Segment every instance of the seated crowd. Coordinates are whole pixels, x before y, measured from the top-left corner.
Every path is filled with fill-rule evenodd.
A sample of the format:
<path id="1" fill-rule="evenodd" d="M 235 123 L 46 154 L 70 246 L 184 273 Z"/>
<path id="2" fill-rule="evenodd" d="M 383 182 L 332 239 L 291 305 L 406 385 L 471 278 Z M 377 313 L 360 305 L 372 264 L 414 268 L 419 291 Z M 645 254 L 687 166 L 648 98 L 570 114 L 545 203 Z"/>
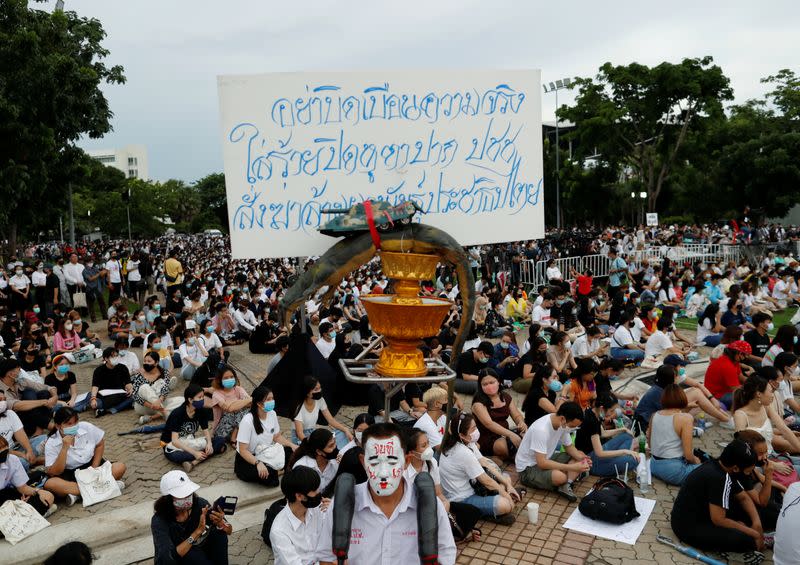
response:
<path id="1" fill-rule="evenodd" d="M 80 497 L 75 471 L 104 464 L 105 432 L 80 413 L 90 412 L 97 419 L 129 410 L 137 423 L 159 433 L 164 458 L 182 468 L 164 475 L 153 521 L 157 560 L 226 563 L 228 524 L 222 514 L 198 496 L 189 475 L 199 465 L 232 449 L 232 467 L 239 480 L 282 489 L 287 503 L 273 524 L 272 546 L 278 563 L 326 562 L 326 512 L 338 478 L 349 472 L 367 495 L 380 495 L 366 443 L 396 436 L 406 460 L 399 472 L 410 485 L 422 470 L 432 477 L 438 503 L 449 515 L 450 542 L 480 538 L 479 519 L 510 525 L 527 488 L 552 491 L 574 503 L 576 484 L 586 476 L 613 477 L 636 472 L 645 445 L 653 476 L 680 489 L 671 517 L 678 538 L 703 550 L 742 552 L 755 564 L 777 525 L 785 487 L 773 478 L 800 463 L 796 394 L 799 390 L 797 329 L 791 324 L 774 329 L 773 314 L 800 301 L 798 264 L 765 264 L 757 272 L 744 265 L 640 261 L 630 266 L 612 246 L 609 284 L 600 286 L 589 271 L 576 273 L 574 288 L 552 264 L 548 269 L 551 283 L 531 297 L 521 283 L 505 285 L 490 277 L 478 279 L 476 311 L 463 313 L 453 272 L 442 266 L 436 280 L 421 285 L 421 294 L 453 298 L 455 306 L 438 335 L 424 341 L 425 355 L 453 363 L 456 373 L 454 406 L 449 406 L 445 383 L 405 384 L 385 411 L 382 387 L 344 383 L 337 360 L 358 355 L 374 337 L 358 296 L 387 291 L 388 282 L 374 262 L 347 279 L 325 299 L 311 298 L 304 308 L 308 319 L 281 326 L 276 315 L 284 283 L 296 267 L 282 262 L 228 265 L 216 251 L 205 256 L 182 248 L 161 249 L 168 257 L 162 267 L 151 259 L 158 251 L 127 254 L 112 248 L 105 257 L 70 253 L 67 265 L 33 264 L 45 284 L 41 292 L 19 294 L 25 266 L 15 263 L 0 321 L 0 464 L 0 500 L 25 497 L 42 515 L 54 512 L 56 499 L 72 506 Z M 261 384 L 251 389 L 227 361 L 232 346 L 246 342 L 252 353 L 274 353 Z M 271 386 L 274 378 L 307 344 L 337 377 L 333 380 L 315 377 L 309 370 L 293 374 L 296 387 Z M 625 368 L 640 365 L 655 369 L 654 384 L 640 397 L 612 386 Z M 731 433 L 732 441 L 715 460 L 692 443 L 712 420 Z M 454 358 L 455 333 L 463 316 L 472 317 L 467 347 Z M 702 381 L 686 375 L 701 346 L 711 359 Z M 342 403 L 366 407 L 349 426 L 336 416 Z M 90 387 L 79 387 L 75 366 L 95 361 Z M 107 324 L 108 338 L 101 339 L 84 319 L 96 320 L 95 302 Z M 185 541 L 202 535 L 207 522 L 216 526 L 202 548 Z M 112 475 L 124 489 L 125 463 L 111 462 Z M 681 317 L 696 321 L 696 339 L 678 328 Z M 57 272 L 71 274 L 62 295 Z M 303 337 L 300 327 L 316 326 L 317 336 Z M 521 486 L 503 471 L 513 464 Z M 106 310 L 99 281 L 110 290 Z M 305 535 L 290 536 L 300 520 Z M 87 302 L 68 307 L 79 293 Z M 528 336 L 518 340 L 519 329 L 527 326 Z"/>

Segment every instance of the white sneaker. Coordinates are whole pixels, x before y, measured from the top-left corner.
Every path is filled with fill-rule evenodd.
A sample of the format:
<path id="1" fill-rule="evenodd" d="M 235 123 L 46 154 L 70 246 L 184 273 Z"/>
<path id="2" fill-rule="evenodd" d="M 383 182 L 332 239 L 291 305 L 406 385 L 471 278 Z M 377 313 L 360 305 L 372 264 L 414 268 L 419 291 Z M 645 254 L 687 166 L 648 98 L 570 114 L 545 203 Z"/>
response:
<path id="1" fill-rule="evenodd" d="M 121 492 L 125 489 L 125 483 L 121 480 L 117 480 L 116 483 L 118 487 Z"/>
<path id="2" fill-rule="evenodd" d="M 54 502 L 53 504 L 52 504 L 48 507 L 46 511 L 43 515 L 43 518 L 47 518 L 57 511 L 58 507 Z"/>
<path id="3" fill-rule="evenodd" d="M 148 415 L 143 415 L 139 417 L 138 422 L 139 425 L 142 425 L 150 421 L 151 417 Z"/>
<path id="4" fill-rule="evenodd" d="M 68 494 L 66 498 L 66 503 L 68 507 L 70 507 L 80 500 L 80 496 L 78 495 Z"/>
<path id="5" fill-rule="evenodd" d="M 719 423 L 719 426 L 724 429 L 729 430 L 735 430 L 735 426 L 733 418 L 730 418 L 729 420 L 722 422 Z"/>

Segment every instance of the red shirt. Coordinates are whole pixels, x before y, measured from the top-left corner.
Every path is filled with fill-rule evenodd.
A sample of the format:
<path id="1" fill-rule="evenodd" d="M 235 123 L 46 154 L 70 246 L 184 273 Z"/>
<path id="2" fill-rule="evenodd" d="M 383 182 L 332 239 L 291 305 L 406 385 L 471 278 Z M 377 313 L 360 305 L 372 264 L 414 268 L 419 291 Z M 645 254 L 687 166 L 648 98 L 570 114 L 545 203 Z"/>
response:
<path id="1" fill-rule="evenodd" d="M 579 275 L 575 278 L 578 284 L 578 294 L 583 295 L 588 295 L 592 288 L 593 277 L 589 276 Z"/>
<path id="2" fill-rule="evenodd" d="M 719 399 L 740 385 L 739 376 L 741 372 L 740 364 L 731 360 L 724 352 L 721 356 L 711 361 L 706 371 L 704 385 L 715 398 Z"/>

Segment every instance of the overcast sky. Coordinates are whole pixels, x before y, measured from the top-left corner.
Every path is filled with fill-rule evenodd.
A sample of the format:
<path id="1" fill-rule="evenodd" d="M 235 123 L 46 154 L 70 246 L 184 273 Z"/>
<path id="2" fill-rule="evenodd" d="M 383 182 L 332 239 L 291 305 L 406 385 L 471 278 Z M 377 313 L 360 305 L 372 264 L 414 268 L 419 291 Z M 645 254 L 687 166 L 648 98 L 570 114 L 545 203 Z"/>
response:
<path id="1" fill-rule="evenodd" d="M 602 63 L 626 64 L 635 61 L 650 65 L 711 54 L 731 80 L 737 102 L 760 96 L 767 90 L 758 80 L 783 68 L 798 68 L 800 16 L 796 1 L 776 0 L 764 4 L 740 1 L 677 0 L 667 3 L 616 0 L 612 2 L 536 2 L 528 0 L 405 0 L 398 2 L 330 0 L 283 2 L 268 0 L 134 0 L 65 0 L 66 9 L 101 20 L 108 35 L 105 44 L 111 52 L 108 63 L 124 65 L 127 84 L 104 88 L 114 113 L 113 132 L 101 140 L 84 142 L 86 149 L 144 143 L 148 149 L 151 179 L 179 178 L 190 182 L 222 168 L 216 75 L 284 71 L 440 68 L 513 69 L 540 68 L 545 82 L 571 76 L 593 76 Z M 543 97 L 543 120 L 552 120 L 556 101 L 549 94 Z M 42 9 L 52 9 L 55 2 L 34 5 Z"/>

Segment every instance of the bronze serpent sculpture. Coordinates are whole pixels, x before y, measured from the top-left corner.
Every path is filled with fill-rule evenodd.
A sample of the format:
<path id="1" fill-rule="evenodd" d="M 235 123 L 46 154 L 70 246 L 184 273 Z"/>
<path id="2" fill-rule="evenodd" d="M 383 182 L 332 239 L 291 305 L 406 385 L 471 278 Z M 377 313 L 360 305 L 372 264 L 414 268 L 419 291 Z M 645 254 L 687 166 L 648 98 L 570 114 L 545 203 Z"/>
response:
<path id="1" fill-rule="evenodd" d="M 450 366 L 454 366 L 470 331 L 475 302 L 474 280 L 466 252 L 458 242 L 443 230 L 425 224 L 411 223 L 396 231 L 385 232 L 380 235 L 381 249 L 390 252 L 408 252 L 437 255 L 441 261 L 453 265 L 456 269 L 462 306 L 460 325 L 453 346 Z M 377 251 L 370 232 L 361 232 L 346 237 L 335 244 L 300 276 L 286 292 L 280 303 L 283 322 L 288 324 L 297 308 L 321 288 L 328 285 L 329 289 L 324 298 L 329 297 L 347 275 L 372 259 Z"/>

